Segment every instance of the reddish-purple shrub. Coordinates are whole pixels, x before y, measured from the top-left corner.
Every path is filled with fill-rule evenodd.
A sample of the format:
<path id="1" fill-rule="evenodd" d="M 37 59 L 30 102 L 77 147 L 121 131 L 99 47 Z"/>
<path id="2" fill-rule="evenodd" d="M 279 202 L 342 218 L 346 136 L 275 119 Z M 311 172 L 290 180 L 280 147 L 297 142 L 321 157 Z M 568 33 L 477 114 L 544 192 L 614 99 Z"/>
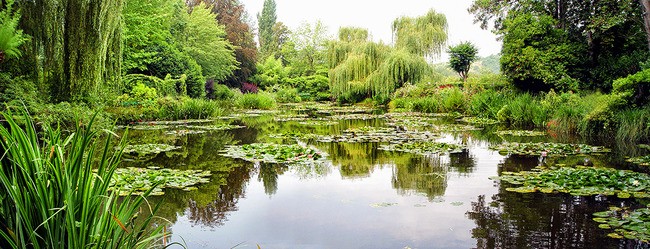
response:
<path id="1" fill-rule="evenodd" d="M 258 86 L 252 83 L 243 82 L 242 85 L 241 89 L 242 93 L 257 93 L 258 91 Z"/>

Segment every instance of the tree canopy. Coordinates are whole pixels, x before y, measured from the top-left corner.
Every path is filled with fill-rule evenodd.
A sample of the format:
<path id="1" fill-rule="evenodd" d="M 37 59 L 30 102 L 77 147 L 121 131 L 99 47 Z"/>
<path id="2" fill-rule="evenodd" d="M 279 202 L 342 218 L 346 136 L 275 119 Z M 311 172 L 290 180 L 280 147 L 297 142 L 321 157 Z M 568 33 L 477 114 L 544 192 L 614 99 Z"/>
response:
<path id="1" fill-rule="evenodd" d="M 449 60 L 449 66 L 455 71 L 459 74 L 463 81 L 466 81 L 470 70 L 471 65 L 477 58 L 478 48 L 470 42 L 464 42 L 454 46 L 450 46 L 447 51 L 450 57 Z"/>
<path id="2" fill-rule="evenodd" d="M 277 19 L 276 10 L 276 4 L 274 0 L 265 0 L 263 6 L 262 12 L 257 14 L 258 25 L 259 45 L 261 54 L 265 57 L 270 55 L 271 44 L 273 39 L 273 28 L 276 23 Z"/>

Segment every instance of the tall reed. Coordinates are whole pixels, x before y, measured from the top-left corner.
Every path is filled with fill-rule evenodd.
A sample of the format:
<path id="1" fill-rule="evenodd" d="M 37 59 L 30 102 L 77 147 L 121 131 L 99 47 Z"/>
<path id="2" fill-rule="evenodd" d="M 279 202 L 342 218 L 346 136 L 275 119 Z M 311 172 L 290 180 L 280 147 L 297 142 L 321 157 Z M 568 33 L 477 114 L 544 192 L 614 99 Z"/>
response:
<path id="1" fill-rule="evenodd" d="M 155 223 L 153 215 L 158 208 L 149 206 L 145 199 L 149 192 L 141 196 L 120 198 L 117 193 L 109 191 L 110 180 L 120 160 L 122 151 L 113 149 L 109 135 L 103 146 L 97 145 L 98 133 L 91 129 L 94 118 L 86 125 L 79 123 L 75 132 L 65 138 L 58 129 L 45 128 L 44 138 L 40 140 L 33 122 L 29 115 L 23 114 L 26 122 L 25 128 L 19 126 L 12 117 L 12 113 L 2 113 L 6 121 L 6 126 L 0 126 L 0 142 L 3 149 L 0 174 L 0 248 L 149 248 L 162 244 L 161 240 L 165 235 L 162 230 L 164 226 L 152 227 Z M 121 149 L 125 143 L 123 139 L 120 144 Z"/>

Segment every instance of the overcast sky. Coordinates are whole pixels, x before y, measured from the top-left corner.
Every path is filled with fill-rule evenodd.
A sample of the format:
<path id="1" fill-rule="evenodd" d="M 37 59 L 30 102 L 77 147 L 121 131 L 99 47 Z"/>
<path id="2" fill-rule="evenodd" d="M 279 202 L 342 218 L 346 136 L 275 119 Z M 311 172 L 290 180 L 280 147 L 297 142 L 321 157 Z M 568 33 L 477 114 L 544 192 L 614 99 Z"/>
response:
<path id="1" fill-rule="evenodd" d="M 433 8 L 438 12 L 446 15 L 448 21 L 449 31 L 448 45 L 454 45 L 464 41 L 470 41 L 479 47 L 479 56 L 486 56 L 499 53 L 501 48 L 501 42 L 497 41 L 496 36 L 489 31 L 480 29 L 479 24 L 473 24 L 473 16 L 466 11 L 471 4 L 473 0 L 401 0 L 395 1 L 375 0 L 275 0 L 278 21 L 285 23 L 290 29 L 294 29 L 304 22 L 313 23 L 317 20 L 321 20 L 328 28 L 333 38 L 340 26 L 351 26 L 367 28 L 375 41 L 383 41 L 391 44 L 391 23 L 397 18 L 403 16 L 420 16 L 425 14 L 428 10 Z M 251 19 L 256 23 L 256 14 L 261 12 L 264 0 L 240 0 L 245 6 Z"/>

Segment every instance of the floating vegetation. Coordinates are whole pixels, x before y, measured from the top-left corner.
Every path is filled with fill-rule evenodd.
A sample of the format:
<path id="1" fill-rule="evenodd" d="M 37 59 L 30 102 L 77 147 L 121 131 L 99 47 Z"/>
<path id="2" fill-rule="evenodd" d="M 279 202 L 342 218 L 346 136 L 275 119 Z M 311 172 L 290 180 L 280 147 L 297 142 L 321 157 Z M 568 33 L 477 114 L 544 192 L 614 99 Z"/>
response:
<path id="1" fill-rule="evenodd" d="M 393 203 L 384 202 L 380 203 L 374 203 L 370 204 L 371 207 L 376 208 L 381 208 L 393 206 L 398 205 L 398 203 Z"/>
<path id="2" fill-rule="evenodd" d="M 402 152 L 419 154 L 424 155 L 442 153 L 460 153 L 465 148 L 460 145 L 437 142 L 424 141 L 422 142 L 416 142 L 399 144 L 381 145 L 378 149 L 389 151 L 398 151 Z"/>
<path id="3" fill-rule="evenodd" d="M 180 130 L 176 130 L 166 131 L 165 134 L 167 135 L 182 136 L 194 134 L 199 134 L 206 133 L 206 131 L 204 130 L 189 130 L 184 129 Z"/>
<path id="4" fill-rule="evenodd" d="M 272 134 L 268 136 L 272 138 L 283 139 L 291 139 L 304 140 L 308 140 L 315 139 L 319 137 L 319 135 L 306 133 L 303 133 L 299 131 L 290 131 L 286 132 L 277 134 Z"/>
<path id="5" fill-rule="evenodd" d="M 167 126 L 180 125 L 194 124 L 201 123 L 209 123 L 214 121 L 215 120 L 203 119 L 189 119 L 191 120 L 186 120 L 166 121 L 154 121 L 140 122 L 137 124 L 144 125 L 150 125 L 148 126 L 155 125 Z"/>
<path id="6" fill-rule="evenodd" d="M 513 188 L 508 188 L 505 190 L 523 193 L 538 192 L 548 193 L 557 192 L 568 193 L 575 196 L 606 195 L 616 195 L 620 198 L 628 198 L 632 196 L 639 198 L 646 198 L 650 197 L 650 176 L 646 174 L 637 172 L 608 168 L 580 167 L 575 168 L 567 167 L 552 169 L 537 168 L 531 171 L 511 172 L 504 172 L 498 179 L 502 181 L 517 185 L 522 185 L 524 186 Z"/>
<path id="7" fill-rule="evenodd" d="M 136 154 L 139 156 L 143 156 L 153 154 L 158 154 L 164 152 L 170 151 L 181 148 L 181 147 L 169 145 L 167 144 L 142 144 L 138 145 L 128 145 L 124 147 L 123 153 L 128 154 Z"/>
<path id="8" fill-rule="evenodd" d="M 364 113 L 370 113 L 374 111 L 375 111 L 375 109 L 363 107 L 351 106 L 345 106 L 341 107 L 332 107 L 321 109 L 316 111 L 316 113 L 323 114 L 345 114 Z"/>
<path id="9" fill-rule="evenodd" d="M 437 120 L 437 118 L 424 117 L 412 116 L 400 116 L 396 117 L 386 117 L 387 119 L 387 124 L 385 125 L 392 126 L 396 126 L 409 127 L 416 128 L 431 127 L 433 126 L 433 122 Z"/>
<path id="10" fill-rule="evenodd" d="M 142 124 L 140 125 L 128 126 L 129 129 L 134 130 L 160 130 L 169 128 L 169 126 L 165 125 L 146 125 Z"/>
<path id="11" fill-rule="evenodd" d="M 544 152 L 546 152 L 548 156 L 561 156 L 585 154 L 589 154 L 609 152 L 611 151 L 606 148 L 598 146 L 593 146 L 582 144 L 573 144 L 551 143 L 505 143 L 489 147 L 490 149 L 499 151 L 500 154 L 505 155 L 509 154 L 520 155 L 540 156 Z"/>
<path id="12" fill-rule="evenodd" d="M 338 115 L 330 116 L 329 119 L 334 120 L 369 120 L 374 119 L 382 117 L 378 115 L 364 114 L 347 114 L 345 115 Z"/>
<path id="13" fill-rule="evenodd" d="M 630 158 L 625 161 L 627 161 L 632 163 L 637 164 L 641 166 L 650 166 L 650 155 L 646 155 L 648 156 Z"/>
<path id="14" fill-rule="evenodd" d="M 501 136 L 505 135 L 510 136 L 524 137 L 529 136 L 529 137 L 536 136 L 545 136 L 546 132 L 541 131 L 523 130 L 505 130 L 501 131 L 498 131 L 494 133 Z"/>
<path id="15" fill-rule="evenodd" d="M 211 175 L 211 171 L 191 170 L 161 169 L 149 168 L 136 168 L 131 167 L 127 168 L 117 168 L 111 180 L 109 188 L 113 191 L 118 191 L 121 196 L 132 195 L 139 195 L 153 188 L 152 195 L 164 195 L 163 188 L 170 188 L 181 189 L 187 191 L 196 190 L 197 188 L 192 186 L 202 183 L 207 183 Z"/>
<path id="16" fill-rule="evenodd" d="M 491 125 L 499 123 L 499 121 L 487 118 L 473 117 L 464 117 L 459 120 L 461 121 L 469 124 L 476 125 L 480 126 Z"/>
<path id="17" fill-rule="evenodd" d="M 236 129 L 245 128 L 245 126 L 226 124 L 216 124 L 212 125 L 191 125 L 183 126 L 190 129 L 197 129 L 211 131 L 230 130 Z"/>
<path id="18" fill-rule="evenodd" d="M 631 211 L 627 208 L 611 207 L 608 211 L 599 212 L 592 214 L 596 217 L 592 219 L 600 224 L 598 228 L 605 229 L 612 229 L 615 231 L 608 234 L 609 237 L 617 239 L 622 239 L 622 238 L 639 240 L 646 243 L 650 241 L 650 208 L 643 208 Z"/>
<path id="19" fill-rule="evenodd" d="M 394 128 L 361 127 L 363 128 L 358 128 L 346 130 L 342 135 L 333 135 L 319 136 L 317 141 L 322 142 L 339 142 L 356 143 L 377 142 L 400 143 L 412 141 L 428 141 L 437 137 L 437 134 L 429 132 L 407 131 L 398 131 Z"/>
<path id="20" fill-rule="evenodd" d="M 238 146 L 227 146 L 222 155 L 229 157 L 242 159 L 248 161 L 255 162 L 278 163 L 296 164 L 311 163 L 322 161 L 325 159 L 325 153 L 319 151 L 315 149 L 299 145 L 291 145 L 273 144 L 258 143 L 254 144 L 249 144 Z"/>
<path id="21" fill-rule="evenodd" d="M 299 122 L 299 124 L 309 126 L 326 126 L 337 125 L 340 123 L 336 121 L 317 120 L 311 119 L 305 121 Z"/>
<path id="22" fill-rule="evenodd" d="M 439 125 L 435 126 L 435 129 L 440 132 L 461 132 L 470 131 L 481 130 L 484 128 L 476 127 L 471 125 L 453 124 L 448 124 L 444 125 Z"/>

